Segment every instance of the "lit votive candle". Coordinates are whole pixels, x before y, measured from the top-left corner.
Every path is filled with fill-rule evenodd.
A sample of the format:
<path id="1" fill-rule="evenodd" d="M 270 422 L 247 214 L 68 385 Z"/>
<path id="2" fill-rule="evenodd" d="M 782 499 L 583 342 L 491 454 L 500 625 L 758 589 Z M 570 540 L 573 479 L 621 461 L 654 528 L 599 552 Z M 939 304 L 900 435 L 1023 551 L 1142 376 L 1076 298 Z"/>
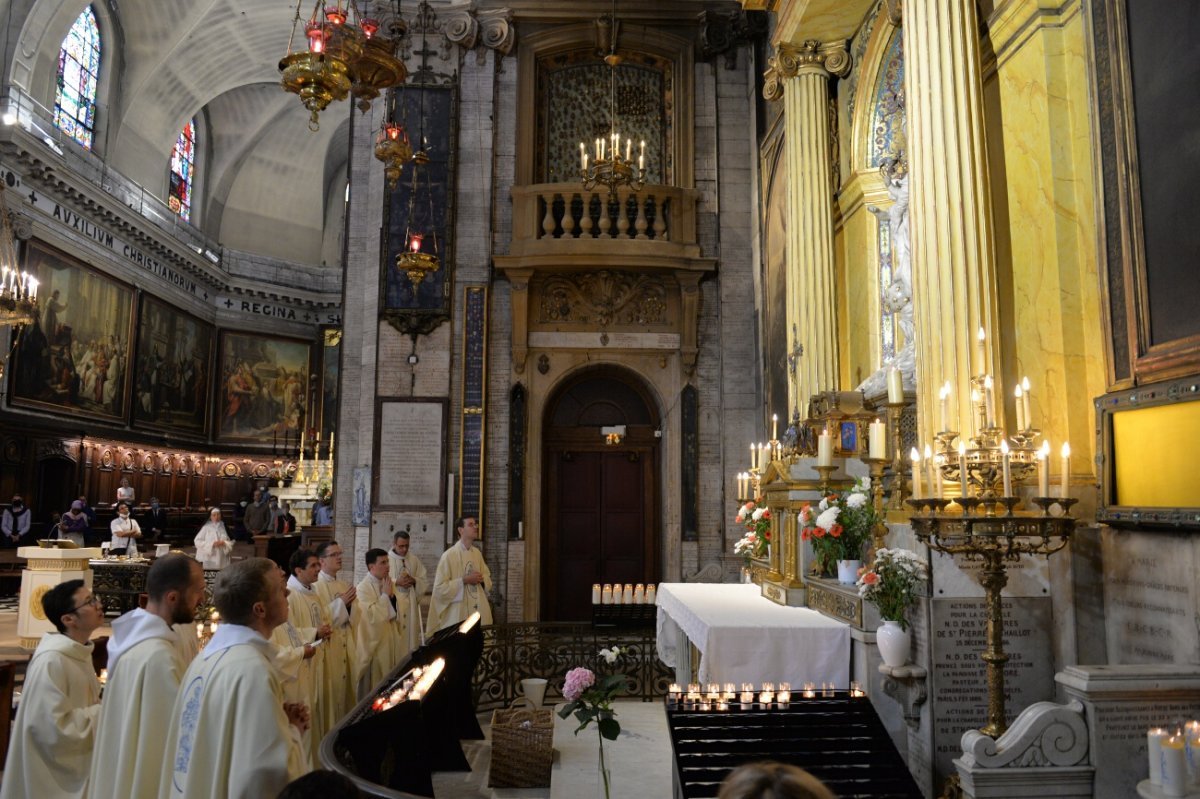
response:
<path id="1" fill-rule="evenodd" d="M 822 697 L 832 697 L 834 693 L 834 686 L 832 682 L 826 682 L 822 681 Z"/>
<path id="2" fill-rule="evenodd" d="M 1194 787 L 1200 787 L 1200 721 L 1193 720 L 1184 725 L 1184 735 L 1186 766 L 1190 785 Z"/>
<path id="3" fill-rule="evenodd" d="M 857 681 L 852 681 L 850 685 L 850 696 L 858 698 L 864 697 L 865 693 L 862 688 L 860 683 Z"/>
<path id="4" fill-rule="evenodd" d="M 668 691 L 669 695 L 677 698 L 681 693 L 681 688 L 679 684 L 673 683 L 669 685 Z"/>
<path id="5" fill-rule="evenodd" d="M 754 697 L 753 691 L 743 691 L 740 696 L 741 709 L 746 710 L 752 709 Z"/>
<path id="6" fill-rule="evenodd" d="M 108 672 L 107 668 L 102 668 L 98 677 L 98 680 L 101 686 L 106 685 L 108 677 Z"/>
<path id="7" fill-rule="evenodd" d="M 718 701 L 716 704 L 716 711 L 729 711 L 729 703 L 725 701 Z"/>
<path id="8" fill-rule="evenodd" d="M 774 692 L 765 690 L 759 694 L 759 703 L 765 707 L 769 707 L 774 701 Z"/>
<path id="9" fill-rule="evenodd" d="M 699 703 L 700 699 L 700 694 L 697 692 L 689 692 L 686 696 L 685 702 L 689 705 L 694 705 Z"/>
<path id="10" fill-rule="evenodd" d="M 643 584 L 636 584 L 634 588 L 633 597 L 634 604 L 644 604 L 645 598 L 645 588 Z"/>
<path id="11" fill-rule="evenodd" d="M 1149 766 L 1149 778 L 1153 785 L 1162 785 L 1162 777 L 1160 753 L 1161 749 L 1161 742 L 1169 736 L 1164 728 L 1151 728 L 1147 734 L 1147 742 Z"/>
<path id="12" fill-rule="evenodd" d="M 204 626 L 202 622 L 198 622 L 196 625 L 196 630 L 197 638 L 199 639 L 203 638 L 203 630 Z"/>
<path id="13" fill-rule="evenodd" d="M 697 708 L 701 712 L 708 712 L 712 710 L 712 705 L 708 702 L 700 702 Z"/>
<path id="14" fill-rule="evenodd" d="M 646 586 L 645 603 L 648 604 L 656 604 L 656 586 L 652 584 Z"/>
<path id="15" fill-rule="evenodd" d="M 1188 785 L 1185 761 L 1185 747 L 1182 735 L 1174 735 L 1161 740 L 1160 758 L 1162 774 L 1162 790 L 1165 795 L 1173 797 L 1182 797 L 1187 793 Z"/>
<path id="16" fill-rule="evenodd" d="M 749 683 L 741 683 L 741 690 L 744 692 L 749 692 L 754 693 L 754 688 L 753 684 Z"/>
<path id="17" fill-rule="evenodd" d="M 776 701 L 780 708 L 787 708 L 790 702 L 791 694 L 790 690 L 780 690 L 777 695 Z"/>
<path id="18" fill-rule="evenodd" d="M 613 590 L 611 584 L 604 584 L 602 591 L 602 604 L 613 604 Z"/>
<path id="19" fill-rule="evenodd" d="M 731 695 L 735 693 L 736 688 L 734 683 L 725 683 L 723 686 L 723 693 L 727 695 Z"/>
<path id="20" fill-rule="evenodd" d="M 601 604 L 602 600 L 602 589 L 600 584 L 594 584 L 592 588 L 592 604 Z"/>
<path id="21" fill-rule="evenodd" d="M 211 619 L 215 621 L 219 621 L 220 615 L 218 611 L 215 608 L 211 613 Z"/>
<path id="22" fill-rule="evenodd" d="M 764 682 L 761 687 L 761 690 L 765 692 L 775 692 L 775 684 L 772 682 Z"/>
<path id="23" fill-rule="evenodd" d="M 701 689 L 701 685 L 697 683 L 689 683 L 687 689 L 689 693 L 699 693 Z"/>
<path id="24" fill-rule="evenodd" d="M 816 694 L 815 688 L 815 684 L 811 682 L 805 682 L 804 685 L 803 696 L 806 698 L 815 698 Z"/>

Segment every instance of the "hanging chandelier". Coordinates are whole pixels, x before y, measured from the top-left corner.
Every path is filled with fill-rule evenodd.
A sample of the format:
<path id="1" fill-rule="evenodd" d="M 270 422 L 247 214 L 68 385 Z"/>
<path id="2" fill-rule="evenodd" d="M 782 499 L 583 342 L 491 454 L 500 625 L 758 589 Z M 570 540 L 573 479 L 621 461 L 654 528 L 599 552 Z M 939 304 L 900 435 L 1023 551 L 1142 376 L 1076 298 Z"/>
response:
<path id="1" fill-rule="evenodd" d="M 412 180 L 408 206 L 408 217 L 406 221 L 405 249 L 396 256 L 396 267 L 406 274 L 412 284 L 414 295 L 425 278 L 440 268 L 439 245 L 434 216 L 432 177 L 428 174 L 429 155 L 422 149 L 412 156 Z M 425 191 L 429 201 L 427 227 L 415 222 L 416 199 L 420 188 L 420 176 L 425 173 Z"/>
<path id="2" fill-rule="evenodd" d="M 385 120 L 377 136 L 374 151 L 375 157 L 383 163 L 385 167 L 384 171 L 389 189 L 394 190 L 400 177 L 402 168 L 413 156 L 411 145 L 404 127 L 398 123 Z"/>
<path id="3" fill-rule="evenodd" d="M 351 95 L 357 98 L 357 106 L 365 113 L 382 90 L 402 84 L 407 76 L 407 69 L 397 54 L 397 44 L 406 31 L 397 1 L 394 8 L 388 36 L 380 36 L 380 21 L 362 13 L 357 0 L 317 0 L 303 27 L 308 49 L 292 51 L 297 29 L 302 21 L 301 8 L 305 0 L 298 0 L 287 55 L 278 63 L 284 91 L 297 94 L 310 113 L 310 130 L 319 128 L 319 115 L 331 102 L 340 101 Z"/>
<path id="4" fill-rule="evenodd" d="M 34 321 L 38 314 L 37 298 L 38 282 L 36 278 L 19 269 L 12 226 L 4 198 L 4 184 L 0 180 L 0 326 L 9 326 L 19 328 Z"/>
<path id="5" fill-rule="evenodd" d="M 608 186 L 610 196 L 621 186 L 628 186 L 634 193 L 645 186 L 645 140 L 640 141 L 636 165 L 633 161 L 633 142 L 631 137 L 622 137 L 617 130 L 616 101 L 616 69 L 623 59 L 617 52 L 619 22 L 616 17 L 616 0 L 613 0 L 612 15 L 597 20 L 597 38 L 602 44 L 607 40 L 607 53 L 603 58 L 609 69 L 609 131 L 607 136 L 597 137 L 593 143 L 593 149 L 590 155 L 584 142 L 579 143 L 581 163 L 581 178 L 584 189 L 589 191 L 598 185 Z"/>

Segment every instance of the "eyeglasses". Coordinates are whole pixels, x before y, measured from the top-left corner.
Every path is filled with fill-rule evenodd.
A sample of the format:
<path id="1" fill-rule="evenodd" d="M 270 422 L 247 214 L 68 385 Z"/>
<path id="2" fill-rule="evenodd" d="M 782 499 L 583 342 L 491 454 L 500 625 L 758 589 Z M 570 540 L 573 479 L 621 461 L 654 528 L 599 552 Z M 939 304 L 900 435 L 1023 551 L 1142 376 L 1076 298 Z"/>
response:
<path id="1" fill-rule="evenodd" d="M 90 606 L 99 608 L 101 604 L 99 597 L 93 594 L 92 596 L 79 605 L 71 609 L 68 613 L 75 613 L 84 608 Z"/>

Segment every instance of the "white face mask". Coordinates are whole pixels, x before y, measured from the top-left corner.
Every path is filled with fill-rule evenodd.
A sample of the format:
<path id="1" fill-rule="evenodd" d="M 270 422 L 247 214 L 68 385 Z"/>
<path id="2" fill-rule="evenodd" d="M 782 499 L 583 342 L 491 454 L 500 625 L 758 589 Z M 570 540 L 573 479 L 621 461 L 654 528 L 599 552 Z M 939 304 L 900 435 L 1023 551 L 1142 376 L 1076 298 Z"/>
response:
<path id="1" fill-rule="evenodd" d="M 129 517 L 129 513 L 125 511 L 123 511 L 119 514 L 122 519 L 126 519 Z"/>

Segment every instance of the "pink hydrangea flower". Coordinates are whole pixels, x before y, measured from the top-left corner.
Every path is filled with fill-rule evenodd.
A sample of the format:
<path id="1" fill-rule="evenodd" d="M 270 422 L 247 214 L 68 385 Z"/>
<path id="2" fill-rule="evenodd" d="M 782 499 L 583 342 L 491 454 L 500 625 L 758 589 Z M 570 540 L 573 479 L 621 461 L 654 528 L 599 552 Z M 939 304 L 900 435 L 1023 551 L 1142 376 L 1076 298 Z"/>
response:
<path id="1" fill-rule="evenodd" d="M 563 696 L 568 701 L 577 701 L 584 691 L 595 684 L 595 674 L 587 668 L 580 667 L 571 670 L 567 673 L 563 690 Z"/>

